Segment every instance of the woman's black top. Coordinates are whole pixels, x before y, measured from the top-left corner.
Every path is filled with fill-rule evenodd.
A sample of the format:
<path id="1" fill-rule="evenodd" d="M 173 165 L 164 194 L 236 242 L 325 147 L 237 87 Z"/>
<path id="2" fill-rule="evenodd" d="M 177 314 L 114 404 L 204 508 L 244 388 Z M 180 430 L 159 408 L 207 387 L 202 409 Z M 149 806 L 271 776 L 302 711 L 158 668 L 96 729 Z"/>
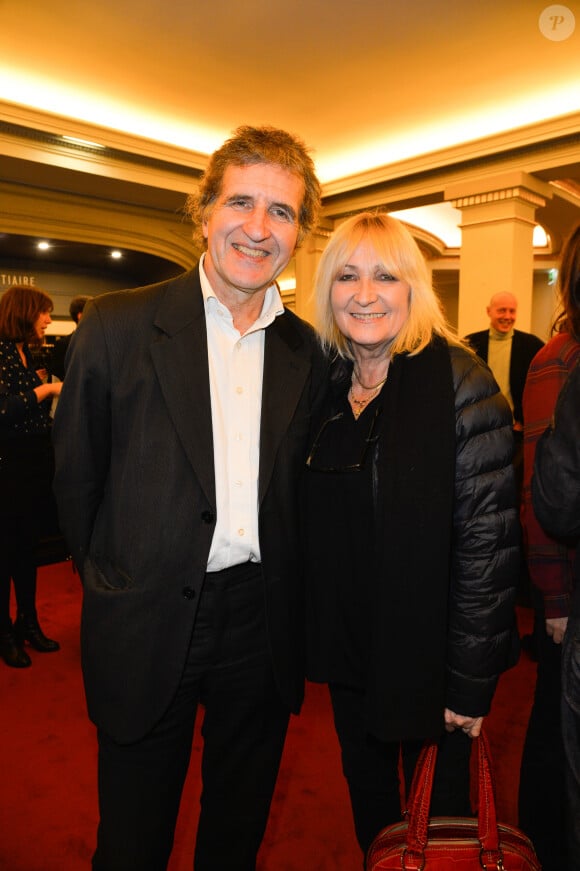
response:
<path id="1" fill-rule="evenodd" d="M 39 403 L 33 389 L 42 383 L 35 370 L 29 348 L 23 346 L 28 365 L 24 367 L 15 342 L 0 339 L 0 488 L 2 495 L 0 502 L 0 516 L 20 515 L 44 511 L 49 500 L 53 469 L 53 455 L 51 441 L 50 399 Z"/>
<path id="2" fill-rule="evenodd" d="M 368 404 L 356 420 L 353 414 L 346 394 L 328 409 L 310 453 L 306 483 L 306 530 L 308 575 L 317 579 L 308 589 L 310 640 L 308 655 L 308 677 L 314 681 L 334 682 L 362 688 L 365 684 L 370 645 L 368 629 L 373 585 L 376 581 L 375 513 L 376 485 L 373 456 L 379 434 L 384 387 L 382 392 Z M 316 615 L 325 615 L 319 623 Z"/>
<path id="3" fill-rule="evenodd" d="M 30 435 L 50 432 L 51 426 L 50 410 L 51 400 L 39 403 L 34 392 L 42 383 L 34 368 L 31 354 L 26 345 L 23 349 L 27 360 L 27 367 L 23 364 L 15 342 L 0 339 L 0 440 L 16 438 L 22 435 Z"/>

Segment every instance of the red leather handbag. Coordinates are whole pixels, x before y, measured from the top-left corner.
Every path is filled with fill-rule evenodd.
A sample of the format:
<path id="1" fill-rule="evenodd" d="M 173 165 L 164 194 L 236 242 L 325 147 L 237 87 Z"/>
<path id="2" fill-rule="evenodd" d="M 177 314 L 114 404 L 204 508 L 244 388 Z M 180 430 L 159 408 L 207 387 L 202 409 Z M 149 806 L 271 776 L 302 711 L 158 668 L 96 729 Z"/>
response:
<path id="1" fill-rule="evenodd" d="M 429 818 L 430 801 L 437 754 L 437 743 L 426 744 L 418 760 L 410 793 L 408 819 L 383 829 L 374 841 L 367 854 L 366 871 L 460 871 L 542 871 L 531 841 L 515 827 L 497 823 L 491 764 L 487 740 L 483 733 L 476 741 L 478 755 L 479 797 L 478 818 L 444 817 Z"/>

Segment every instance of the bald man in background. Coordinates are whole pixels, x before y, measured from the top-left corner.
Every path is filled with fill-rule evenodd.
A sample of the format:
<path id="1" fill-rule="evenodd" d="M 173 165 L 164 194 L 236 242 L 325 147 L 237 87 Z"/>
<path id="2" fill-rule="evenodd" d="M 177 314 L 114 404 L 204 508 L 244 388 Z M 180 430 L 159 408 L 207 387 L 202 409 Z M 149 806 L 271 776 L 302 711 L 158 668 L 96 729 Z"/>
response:
<path id="1" fill-rule="evenodd" d="M 490 320 L 489 329 L 467 335 L 466 339 L 481 359 L 489 365 L 500 388 L 511 406 L 514 419 L 514 433 L 516 437 L 516 453 L 521 452 L 523 425 L 522 398 L 527 373 L 532 359 L 544 344 L 537 336 L 514 328 L 516 319 L 518 302 L 515 296 L 508 292 L 501 292 L 493 295 L 486 310 Z"/>

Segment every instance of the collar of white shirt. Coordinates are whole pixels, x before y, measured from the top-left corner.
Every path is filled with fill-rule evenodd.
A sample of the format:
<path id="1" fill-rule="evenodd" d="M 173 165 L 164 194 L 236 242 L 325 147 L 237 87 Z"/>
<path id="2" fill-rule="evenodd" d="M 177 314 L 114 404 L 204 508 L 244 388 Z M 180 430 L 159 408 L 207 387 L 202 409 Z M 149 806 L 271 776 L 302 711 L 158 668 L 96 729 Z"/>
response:
<path id="1" fill-rule="evenodd" d="M 265 328 L 271 324 L 277 316 L 283 314 L 284 307 L 277 283 L 273 282 L 267 289 L 260 315 L 246 334 Z M 230 311 L 217 297 L 205 272 L 204 266 L 205 252 L 201 258 L 199 266 L 200 280 L 206 315 L 220 311 L 228 318 L 231 324 L 233 319 Z"/>

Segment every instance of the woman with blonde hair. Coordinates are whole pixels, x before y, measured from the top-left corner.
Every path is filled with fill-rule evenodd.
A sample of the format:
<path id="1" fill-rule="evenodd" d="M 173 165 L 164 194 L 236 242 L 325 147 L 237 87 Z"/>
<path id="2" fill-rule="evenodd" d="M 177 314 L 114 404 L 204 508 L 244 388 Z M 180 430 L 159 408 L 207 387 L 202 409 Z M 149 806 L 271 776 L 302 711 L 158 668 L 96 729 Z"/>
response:
<path id="1" fill-rule="evenodd" d="M 332 357 L 330 386 L 325 404 L 314 423 L 311 453 L 307 462 L 305 528 L 307 542 L 308 678 L 329 685 L 358 841 L 365 852 L 381 828 L 401 818 L 398 764 L 401 747 L 407 781 L 424 739 L 441 741 L 432 811 L 444 815 L 469 813 L 469 739 L 478 735 L 490 707 L 498 676 L 518 658 L 514 603 L 519 551 L 518 527 L 513 476 L 511 413 L 488 368 L 456 338 L 446 323 L 419 247 L 403 224 L 385 214 L 363 213 L 350 218 L 338 227 L 322 256 L 315 285 L 321 341 Z"/>
<path id="2" fill-rule="evenodd" d="M 38 542 L 43 518 L 51 507 L 53 462 L 50 409 L 53 398 L 60 393 L 61 383 L 44 382 L 36 370 L 31 349 L 42 345 L 46 329 L 51 322 L 52 300 L 47 294 L 35 287 L 17 285 L 8 288 L 0 300 L 0 488 L 2 495 L 0 506 L 0 655 L 8 666 L 18 668 L 31 666 L 31 659 L 23 647 L 26 642 L 38 652 L 53 652 L 60 648 L 57 642 L 45 636 L 39 625 L 35 603 L 37 574 L 35 548 Z M 14 585 L 17 609 L 16 622 L 12 622 L 10 615 L 10 580 Z"/>

